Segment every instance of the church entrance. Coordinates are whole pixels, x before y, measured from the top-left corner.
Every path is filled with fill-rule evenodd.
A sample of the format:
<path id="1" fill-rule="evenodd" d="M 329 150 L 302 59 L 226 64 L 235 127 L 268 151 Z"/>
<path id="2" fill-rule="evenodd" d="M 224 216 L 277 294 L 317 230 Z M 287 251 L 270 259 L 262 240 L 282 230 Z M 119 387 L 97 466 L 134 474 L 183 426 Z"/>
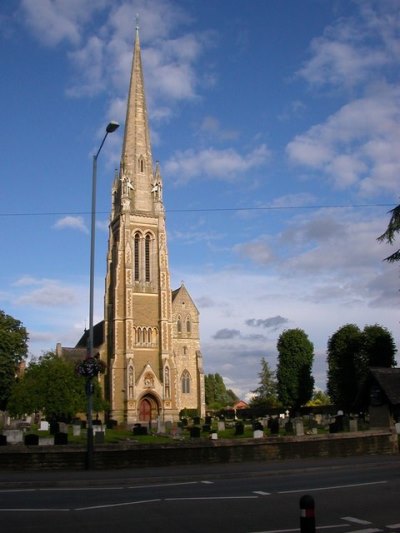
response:
<path id="1" fill-rule="evenodd" d="M 156 420 L 159 414 L 159 406 L 157 401 L 154 396 L 150 395 L 146 395 L 146 396 L 142 398 L 139 404 L 138 414 L 140 422 L 149 422 L 152 420 Z"/>

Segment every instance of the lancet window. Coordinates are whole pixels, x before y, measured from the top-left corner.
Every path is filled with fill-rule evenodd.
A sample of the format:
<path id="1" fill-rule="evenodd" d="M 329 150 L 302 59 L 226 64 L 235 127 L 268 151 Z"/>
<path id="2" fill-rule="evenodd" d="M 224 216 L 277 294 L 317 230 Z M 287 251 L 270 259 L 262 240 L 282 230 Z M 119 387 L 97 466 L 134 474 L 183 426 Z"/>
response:
<path id="1" fill-rule="evenodd" d="M 134 270 L 134 281 L 137 282 L 143 281 L 147 283 L 151 281 L 153 273 L 152 258 L 153 237 L 149 232 L 145 236 L 139 231 L 137 231 L 134 236 L 134 244 L 133 248 L 134 254 L 133 266 Z"/>
<path id="2" fill-rule="evenodd" d="M 182 373 L 181 380 L 181 385 L 182 393 L 185 394 L 189 394 L 190 392 L 190 381 L 191 381 L 189 372 L 186 370 Z"/>

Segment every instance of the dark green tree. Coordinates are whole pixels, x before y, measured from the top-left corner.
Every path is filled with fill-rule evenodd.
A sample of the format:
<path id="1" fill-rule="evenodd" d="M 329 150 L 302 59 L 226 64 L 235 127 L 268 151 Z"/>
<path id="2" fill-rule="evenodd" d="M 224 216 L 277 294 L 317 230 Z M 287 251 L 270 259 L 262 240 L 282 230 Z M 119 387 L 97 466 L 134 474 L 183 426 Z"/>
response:
<path id="1" fill-rule="evenodd" d="M 277 343 L 278 355 L 277 380 L 277 387 L 278 397 L 283 405 L 295 410 L 308 402 L 312 396 L 314 385 L 314 379 L 312 375 L 312 367 L 314 356 L 314 347 L 305 332 L 301 329 L 291 329 L 283 332 L 280 336 Z"/>
<path id="2" fill-rule="evenodd" d="M 225 407 L 230 406 L 238 400 L 237 396 L 235 394 L 232 390 L 226 388 L 222 377 L 217 373 L 215 374 L 209 374 L 205 376 L 205 400 L 206 404 L 209 409 L 221 409 Z"/>
<path id="3" fill-rule="evenodd" d="M 377 239 L 380 242 L 386 242 L 391 245 L 395 242 L 396 234 L 400 232 L 400 205 L 397 206 L 388 212 L 392 214 L 391 215 L 386 231 Z M 399 249 L 385 259 L 385 260 L 389 262 L 396 262 L 400 260 L 400 249 Z"/>
<path id="4" fill-rule="evenodd" d="M 28 348 L 28 334 L 21 322 L 6 314 L 0 310 L 0 410 L 6 410 L 9 397 L 17 376 L 18 370 L 20 365 L 27 356 Z"/>
<path id="5" fill-rule="evenodd" d="M 353 406 L 358 392 L 357 387 L 361 365 L 360 355 L 363 341 L 362 333 L 357 325 L 353 324 L 347 324 L 338 329 L 328 340 L 328 356 L 327 389 L 333 403 L 339 408 L 349 412 Z"/>
<path id="6" fill-rule="evenodd" d="M 9 413 L 15 416 L 36 412 L 40 412 L 48 419 L 69 419 L 80 413 L 85 413 L 87 401 L 85 390 L 86 380 L 77 374 L 73 363 L 57 356 L 52 352 L 48 352 L 35 361 L 31 362 L 21 379 L 14 385 L 9 402 Z M 107 406 L 102 399 L 100 387 L 97 380 L 93 378 L 94 388 L 93 407 L 95 411 L 101 411 Z"/>
<path id="7" fill-rule="evenodd" d="M 256 389 L 252 391 L 255 395 L 251 400 L 250 405 L 253 407 L 259 406 L 274 407 L 279 404 L 277 393 L 277 384 L 274 371 L 272 371 L 268 363 L 264 357 L 261 358 L 261 370 L 258 375 L 259 377 L 259 385 Z"/>
<path id="8" fill-rule="evenodd" d="M 328 341 L 328 392 L 334 404 L 339 408 L 349 411 L 355 406 L 356 399 L 358 399 L 357 407 L 361 407 L 359 394 L 368 376 L 370 367 L 392 367 L 396 365 L 395 355 L 397 350 L 391 333 L 385 328 L 377 324 L 373 325 L 367 325 L 362 332 L 357 325 L 347 324 L 339 329 Z"/>

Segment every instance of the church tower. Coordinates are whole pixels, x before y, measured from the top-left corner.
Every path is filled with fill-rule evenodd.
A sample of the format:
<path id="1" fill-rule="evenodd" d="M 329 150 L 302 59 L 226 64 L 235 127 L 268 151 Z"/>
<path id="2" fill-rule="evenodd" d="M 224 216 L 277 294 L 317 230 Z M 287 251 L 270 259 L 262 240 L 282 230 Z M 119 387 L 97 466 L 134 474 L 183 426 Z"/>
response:
<path id="1" fill-rule="evenodd" d="M 156 420 L 177 421 L 181 409 L 195 409 L 201 417 L 205 415 L 204 380 L 199 335 L 199 313 L 184 285 L 175 291 L 171 291 L 164 207 L 162 193 L 162 179 L 158 162 L 153 164 L 146 104 L 139 34 L 137 27 L 136 33 L 127 106 L 124 136 L 119 173 L 116 174 L 112 188 L 112 207 L 110 220 L 105 287 L 103 343 L 98 347 L 100 355 L 107 365 L 106 374 L 102 377 L 105 395 L 110 404 L 110 417 L 121 423 L 151 422 Z"/>

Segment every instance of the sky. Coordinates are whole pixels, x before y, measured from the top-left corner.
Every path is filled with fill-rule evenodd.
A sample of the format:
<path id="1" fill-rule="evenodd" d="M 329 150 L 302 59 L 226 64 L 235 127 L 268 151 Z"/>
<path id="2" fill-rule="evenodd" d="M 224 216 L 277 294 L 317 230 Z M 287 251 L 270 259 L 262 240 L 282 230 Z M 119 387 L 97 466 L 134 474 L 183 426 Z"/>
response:
<path id="1" fill-rule="evenodd" d="M 244 400 L 258 386 L 262 356 L 274 370 L 277 362 L 277 340 L 284 330 L 302 328 L 314 346 L 313 374 L 317 388 L 326 390 L 326 354 L 328 339 L 344 324 L 378 324 L 388 329 L 399 347 L 399 266 L 383 260 L 397 248 L 376 241 L 389 224 L 389 210 L 399 203 L 400 147 L 400 3 L 396 0 L 46 0 L 8 0 L 0 3 L 0 60 L 1 64 L 0 193 L 0 309 L 22 322 L 29 332 L 29 355 L 36 358 L 57 345 L 74 346 L 88 324 L 92 157 L 97 151 L 109 120 L 119 121 L 121 128 L 108 137 L 98 160 L 95 283 L 95 321 L 103 320 L 103 299 L 112 181 L 120 159 L 126 102 L 136 23 L 138 17 L 153 156 L 161 165 L 172 289 L 184 282 L 200 312 L 201 347 L 205 373 L 220 373 L 226 385 Z"/>

